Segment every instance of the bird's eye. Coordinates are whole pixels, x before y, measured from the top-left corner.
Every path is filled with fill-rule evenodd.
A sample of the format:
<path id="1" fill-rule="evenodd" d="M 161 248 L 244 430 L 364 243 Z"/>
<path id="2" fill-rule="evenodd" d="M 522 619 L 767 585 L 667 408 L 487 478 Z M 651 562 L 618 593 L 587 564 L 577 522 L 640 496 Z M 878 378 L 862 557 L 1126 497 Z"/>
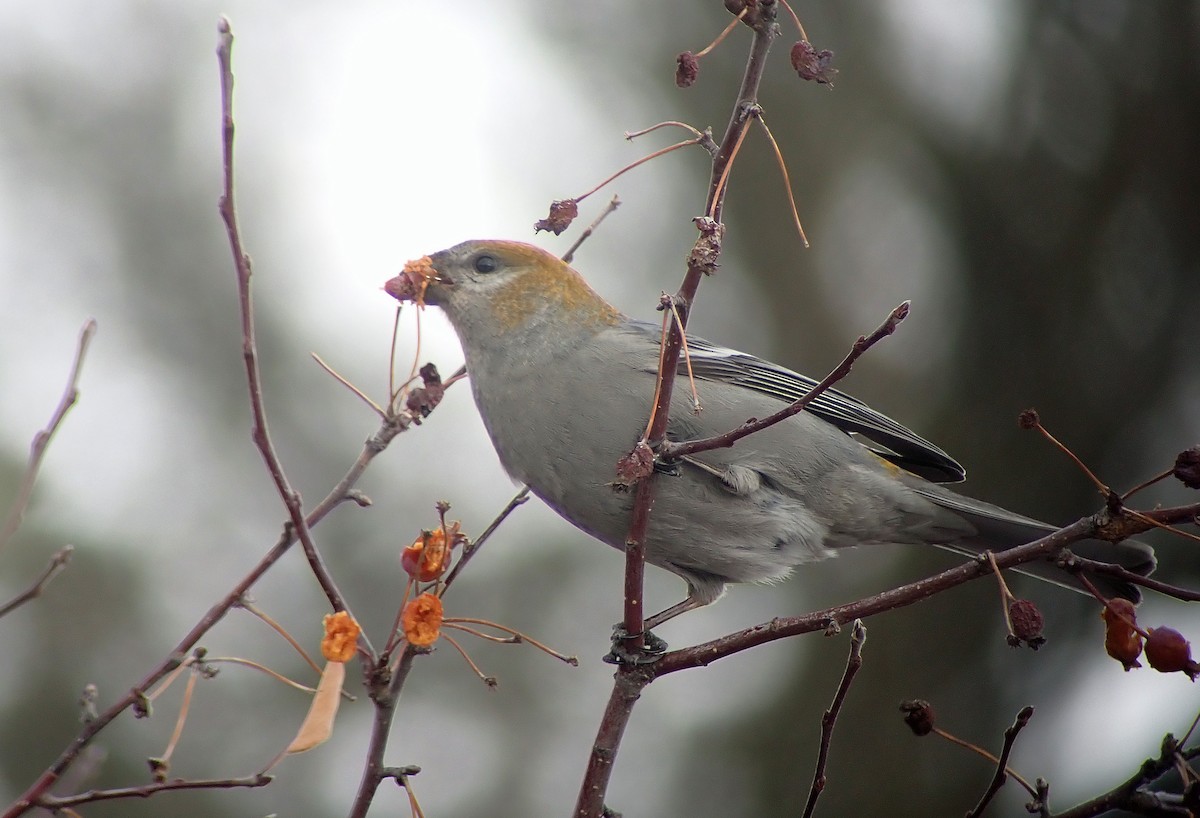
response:
<path id="1" fill-rule="evenodd" d="M 487 254 L 482 254 L 475 258 L 473 264 L 475 271 L 482 274 L 487 274 L 495 272 L 500 267 L 498 259 L 494 256 Z"/>

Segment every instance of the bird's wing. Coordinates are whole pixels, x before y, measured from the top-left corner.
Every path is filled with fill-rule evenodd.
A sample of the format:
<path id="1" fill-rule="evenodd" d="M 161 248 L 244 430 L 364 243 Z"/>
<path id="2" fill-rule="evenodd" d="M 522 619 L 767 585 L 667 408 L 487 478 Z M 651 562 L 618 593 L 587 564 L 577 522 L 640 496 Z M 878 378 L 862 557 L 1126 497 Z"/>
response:
<path id="1" fill-rule="evenodd" d="M 805 409 L 847 433 L 860 435 L 885 449 L 870 448 L 880 456 L 908 471 L 935 482 L 956 482 L 965 479 L 965 469 L 940 448 L 857 399 L 838 390 L 828 389 L 816 397 Z M 793 403 L 817 385 L 818 381 L 751 355 L 716 345 L 697 337 L 688 336 L 688 345 L 692 374 L 697 379 L 723 382 L 751 389 L 785 403 Z M 660 329 L 652 324 L 643 324 L 640 329 L 655 336 L 660 336 Z M 687 364 L 681 357 L 678 374 L 687 376 Z"/>

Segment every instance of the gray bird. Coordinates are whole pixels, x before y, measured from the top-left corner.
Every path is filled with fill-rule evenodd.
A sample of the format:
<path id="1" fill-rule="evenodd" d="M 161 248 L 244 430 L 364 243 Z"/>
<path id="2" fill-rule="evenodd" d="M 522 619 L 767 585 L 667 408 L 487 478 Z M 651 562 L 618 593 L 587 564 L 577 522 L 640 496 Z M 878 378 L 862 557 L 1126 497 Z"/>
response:
<path id="1" fill-rule="evenodd" d="M 786 577 L 796 566 L 828 557 L 846 547 L 925 543 L 969 555 L 1021 545 L 1053 531 L 1054 527 L 948 490 L 940 484 L 964 479 L 964 469 L 944 451 L 851 396 L 831 389 L 818 397 L 805 411 L 725 448 L 684 457 L 669 474 L 660 474 L 645 544 L 646 561 L 676 574 L 688 584 L 687 598 L 646 620 L 647 629 L 720 598 L 729 583 L 776 581 Z M 630 451 L 646 427 L 658 368 L 660 328 L 625 316 L 594 292 L 575 270 L 544 250 L 515 241 L 467 241 L 429 257 L 435 277 L 417 280 L 407 273 L 387 284 L 389 293 L 412 298 L 415 288 L 424 287 L 423 302 L 443 308 L 461 340 L 474 398 L 503 467 L 566 520 L 604 543 L 621 550 L 630 525 L 633 493 L 614 490 L 616 462 Z M 685 396 L 673 402 L 668 437 L 676 442 L 712 436 L 774 412 L 805 394 L 817 382 L 784 367 L 689 336 L 690 362 L 704 409 L 696 415 Z M 1155 568 L 1153 549 L 1140 542 L 1085 541 L 1072 547 L 1081 555 L 1120 564 L 1144 576 Z M 1092 579 L 1103 593 L 1139 600 L 1136 586 L 1098 575 Z M 1026 566 L 1026 572 L 1070 588 L 1073 578 L 1049 562 Z"/>

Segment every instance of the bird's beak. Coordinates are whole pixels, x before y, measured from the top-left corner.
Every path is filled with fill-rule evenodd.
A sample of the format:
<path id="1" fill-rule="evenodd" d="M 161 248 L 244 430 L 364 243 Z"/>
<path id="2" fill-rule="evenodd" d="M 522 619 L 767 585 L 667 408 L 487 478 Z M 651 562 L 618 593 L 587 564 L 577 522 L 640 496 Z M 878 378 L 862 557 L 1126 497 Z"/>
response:
<path id="1" fill-rule="evenodd" d="M 425 303 L 426 294 L 431 286 L 436 290 L 443 287 L 453 286 L 453 282 L 449 277 L 439 273 L 433 268 L 430 257 L 426 257 L 406 263 L 401 273 L 385 283 L 384 291 L 401 302 Z"/>

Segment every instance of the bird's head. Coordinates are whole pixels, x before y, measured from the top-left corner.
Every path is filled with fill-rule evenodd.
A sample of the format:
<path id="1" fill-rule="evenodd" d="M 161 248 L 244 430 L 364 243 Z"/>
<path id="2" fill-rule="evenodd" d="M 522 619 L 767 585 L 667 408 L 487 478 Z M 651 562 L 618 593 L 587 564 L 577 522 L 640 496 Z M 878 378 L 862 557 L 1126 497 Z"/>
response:
<path id="1" fill-rule="evenodd" d="M 405 265 L 405 272 L 385 284 L 385 289 L 398 299 L 439 306 L 447 313 L 469 355 L 477 345 L 494 345 L 498 342 L 536 344 L 568 343 L 577 337 L 590 335 L 620 322 L 623 316 L 592 289 L 578 272 L 555 256 L 533 245 L 507 240 L 470 240 Z"/>

